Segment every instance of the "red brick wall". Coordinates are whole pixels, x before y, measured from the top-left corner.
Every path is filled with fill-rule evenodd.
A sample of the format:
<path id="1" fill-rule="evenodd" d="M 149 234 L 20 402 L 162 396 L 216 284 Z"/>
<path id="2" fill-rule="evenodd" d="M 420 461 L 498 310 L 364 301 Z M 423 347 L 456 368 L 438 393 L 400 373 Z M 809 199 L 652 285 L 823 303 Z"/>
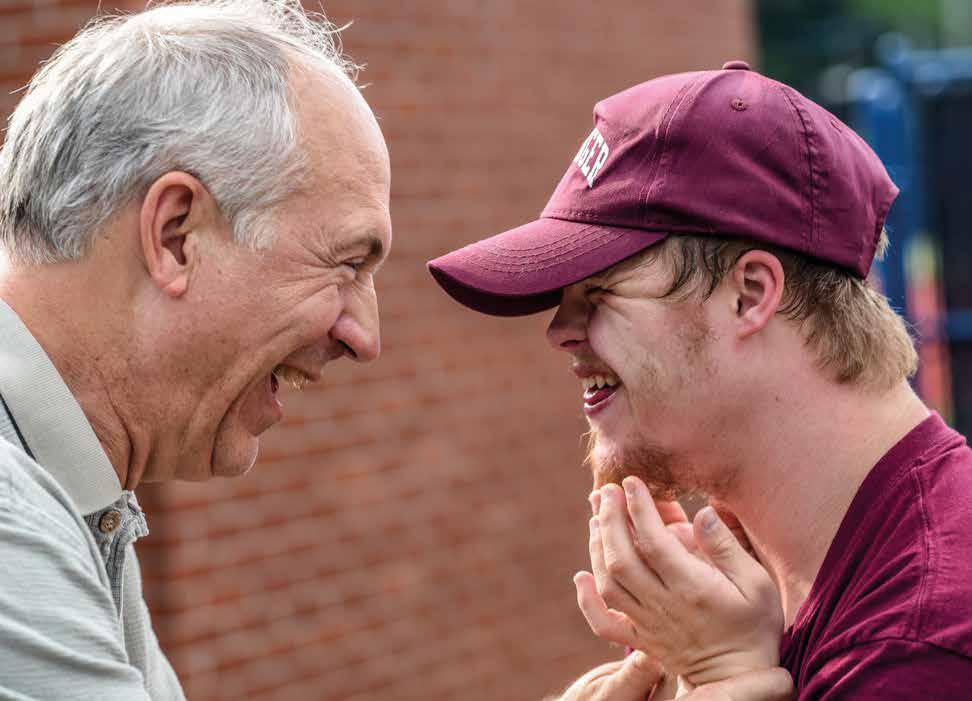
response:
<path id="1" fill-rule="evenodd" d="M 588 476 L 580 465 L 582 421 L 577 384 L 542 337 L 547 315 L 505 322 L 468 313 L 438 292 L 424 270 L 424 260 L 458 245 L 526 221 L 538 213 L 588 130 L 595 100 L 663 72 L 717 67 L 728 58 L 752 58 L 751 9 L 747 0 L 614 0 L 610 3 L 417 0 L 405 3 L 336 1 L 326 5 L 335 22 L 356 21 L 344 35 L 346 49 L 369 69 L 361 76 L 389 143 L 393 167 L 394 253 L 378 280 L 383 326 L 383 356 L 374 366 L 335 364 L 321 388 L 284 398 L 288 419 L 266 439 L 259 465 L 237 481 L 141 488 L 153 532 L 140 546 L 148 597 L 161 641 L 193 700 L 536 699 L 617 652 L 592 638 L 575 606 L 571 574 L 585 566 Z M 90 1 L 0 0 L 0 113 L 9 114 L 17 98 L 6 94 L 23 83 L 54 43 L 69 37 L 97 5 Z"/>

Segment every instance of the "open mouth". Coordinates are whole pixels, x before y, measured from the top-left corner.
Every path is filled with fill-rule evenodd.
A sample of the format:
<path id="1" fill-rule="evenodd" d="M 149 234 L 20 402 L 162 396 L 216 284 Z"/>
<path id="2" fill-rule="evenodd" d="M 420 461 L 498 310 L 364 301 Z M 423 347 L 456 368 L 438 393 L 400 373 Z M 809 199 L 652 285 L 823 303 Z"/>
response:
<path id="1" fill-rule="evenodd" d="M 281 384 L 283 384 L 297 391 L 302 390 L 315 380 L 302 370 L 286 365 L 280 364 L 275 367 L 270 375 L 270 386 L 272 394 L 276 394 Z"/>
<path id="2" fill-rule="evenodd" d="M 621 384 L 620 379 L 615 375 L 609 371 L 602 374 L 597 374 L 582 378 L 582 385 L 584 389 L 584 397 L 585 407 L 591 408 L 597 406 L 611 397 L 617 390 Z"/>

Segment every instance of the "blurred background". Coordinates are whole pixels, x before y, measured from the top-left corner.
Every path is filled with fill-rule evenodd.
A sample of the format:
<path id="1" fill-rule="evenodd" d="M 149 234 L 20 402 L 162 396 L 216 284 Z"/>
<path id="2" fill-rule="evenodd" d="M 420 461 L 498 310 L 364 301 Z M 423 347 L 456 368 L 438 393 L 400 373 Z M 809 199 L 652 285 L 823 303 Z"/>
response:
<path id="1" fill-rule="evenodd" d="M 365 69 L 365 95 L 379 117 L 393 157 L 394 252 L 378 280 L 385 352 L 374 366 L 331 365 L 321 387 L 285 396 L 286 422 L 267 436 L 258 466 L 242 479 L 204 483 L 140 488 L 152 533 L 139 544 L 148 599 L 158 634 L 192 701 L 541 699 L 596 664 L 621 654 L 591 636 L 574 602 L 572 574 L 586 565 L 589 476 L 582 464 L 580 397 L 566 363 L 543 339 L 547 316 L 501 321 L 468 313 L 439 292 L 423 269 L 427 258 L 536 216 L 589 130 L 596 100 L 666 72 L 716 68 L 740 58 L 824 103 L 870 139 L 903 192 L 888 219 L 893 248 L 875 275 L 922 338 L 922 372 L 915 382 L 928 400 L 966 433 L 972 432 L 972 244 L 965 233 L 972 200 L 965 192 L 972 165 L 972 50 L 972 4 L 967 0 L 645 0 L 514 2 L 510 0 L 333 0 L 324 7 L 335 23 L 355 22 L 343 35 L 346 49 Z M 38 63 L 98 11 L 97 0 L 0 0 L 0 114 L 6 119 Z M 102 0 L 100 11 L 139 10 L 142 0 Z"/>

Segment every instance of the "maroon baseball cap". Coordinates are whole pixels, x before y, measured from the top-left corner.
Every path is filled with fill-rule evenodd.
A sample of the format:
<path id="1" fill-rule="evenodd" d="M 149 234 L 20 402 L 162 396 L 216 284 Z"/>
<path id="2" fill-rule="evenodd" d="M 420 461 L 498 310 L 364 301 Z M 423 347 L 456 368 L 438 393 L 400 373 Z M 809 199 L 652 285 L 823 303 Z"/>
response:
<path id="1" fill-rule="evenodd" d="M 667 75 L 633 87 L 596 104 L 593 126 L 539 219 L 441 256 L 427 264 L 435 280 L 457 301 L 480 312 L 502 316 L 525 315 L 558 306 L 562 288 L 597 273 L 675 233 L 744 238 L 790 249 L 865 277 L 870 268 L 887 213 L 898 191 L 875 153 L 851 128 L 792 88 L 750 70 L 744 61 L 731 61 L 720 70 Z"/>

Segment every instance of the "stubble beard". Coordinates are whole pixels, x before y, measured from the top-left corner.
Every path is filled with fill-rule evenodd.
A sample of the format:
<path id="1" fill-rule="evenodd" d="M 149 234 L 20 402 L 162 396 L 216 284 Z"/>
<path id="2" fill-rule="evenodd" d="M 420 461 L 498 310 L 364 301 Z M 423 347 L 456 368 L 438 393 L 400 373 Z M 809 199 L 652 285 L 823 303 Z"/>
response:
<path id="1" fill-rule="evenodd" d="M 587 453 L 585 462 L 593 471 L 595 486 L 611 483 L 619 484 L 626 476 L 640 477 L 656 499 L 672 500 L 698 496 L 710 490 L 711 485 L 705 485 L 695 466 L 679 455 L 652 442 L 640 432 L 626 438 L 619 446 L 608 446 L 595 427 L 591 426 L 587 435 Z M 688 306 L 687 324 L 678 332 L 685 349 L 683 362 L 690 371 L 686 378 L 711 377 L 714 371 L 708 355 L 713 336 L 701 315 L 694 307 Z M 643 369 L 645 383 L 649 388 L 660 384 L 660 373 L 647 363 Z M 685 379 L 682 384 L 686 384 L 691 380 Z"/>
<path id="2" fill-rule="evenodd" d="M 611 483 L 620 484 L 626 476 L 640 477 L 655 498 L 667 500 L 678 499 L 695 493 L 698 489 L 676 456 L 670 452 L 648 443 L 640 438 L 620 448 L 611 448 L 605 445 L 597 430 L 593 428 L 586 434 L 587 446 L 586 464 L 591 468 L 596 487 Z"/>

